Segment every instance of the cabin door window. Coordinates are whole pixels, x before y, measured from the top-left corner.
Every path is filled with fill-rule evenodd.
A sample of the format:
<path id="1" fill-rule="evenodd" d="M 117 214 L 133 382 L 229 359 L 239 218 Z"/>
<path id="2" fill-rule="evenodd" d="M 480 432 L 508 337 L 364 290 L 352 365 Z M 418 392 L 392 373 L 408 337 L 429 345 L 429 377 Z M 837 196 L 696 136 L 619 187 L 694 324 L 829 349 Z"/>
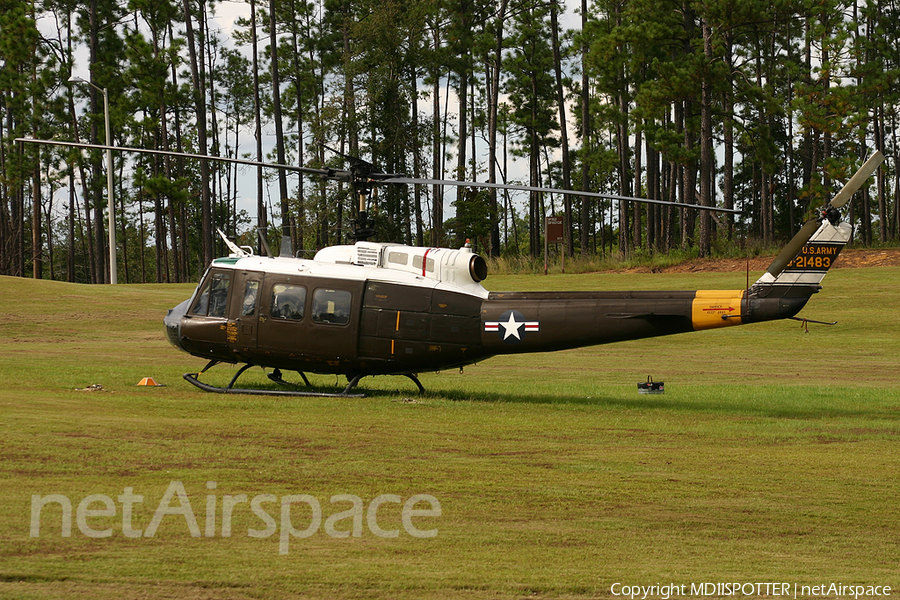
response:
<path id="1" fill-rule="evenodd" d="M 312 316 L 313 322 L 321 324 L 346 325 L 350 320 L 350 314 L 352 302 L 352 297 L 350 291 L 340 290 L 334 290 L 321 288 L 316 290 L 313 297 Z"/>
<path id="2" fill-rule="evenodd" d="M 277 284 L 273 286 L 270 313 L 271 318 L 297 321 L 302 320 L 304 315 L 306 302 L 306 287 L 298 285 L 288 284 Z"/>
<path id="3" fill-rule="evenodd" d="M 244 294 L 242 303 L 241 316 L 245 317 L 256 315 L 257 304 L 260 282 L 251 280 L 246 282 L 245 285 Z"/>
<path id="4" fill-rule="evenodd" d="M 239 349 L 256 348 L 260 305 L 260 300 L 262 289 L 262 274 L 254 272 L 244 272 L 237 276 L 235 283 L 235 308 L 231 309 L 231 320 L 228 325 L 229 335 L 229 342 Z"/>

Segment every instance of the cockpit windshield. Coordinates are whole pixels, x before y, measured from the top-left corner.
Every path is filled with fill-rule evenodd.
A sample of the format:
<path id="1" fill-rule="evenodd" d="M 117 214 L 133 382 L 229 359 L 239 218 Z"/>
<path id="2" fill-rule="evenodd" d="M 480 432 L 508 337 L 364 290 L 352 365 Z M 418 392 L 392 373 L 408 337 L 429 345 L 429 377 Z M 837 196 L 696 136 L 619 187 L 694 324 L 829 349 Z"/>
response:
<path id="1" fill-rule="evenodd" d="M 197 297 L 191 310 L 191 314 L 205 316 L 224 318 L 226 314 L 229 287 L 231 278 L 229 272 L 219 272 L 213 274 L 207 278 L 200 293 Z"/>

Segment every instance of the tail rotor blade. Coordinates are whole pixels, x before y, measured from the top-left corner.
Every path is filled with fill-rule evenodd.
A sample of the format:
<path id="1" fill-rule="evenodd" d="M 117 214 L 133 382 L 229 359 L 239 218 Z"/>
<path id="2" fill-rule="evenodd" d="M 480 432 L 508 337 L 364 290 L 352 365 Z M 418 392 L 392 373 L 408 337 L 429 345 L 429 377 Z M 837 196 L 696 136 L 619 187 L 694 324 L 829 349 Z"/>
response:
<path id="1" fill-rule="evenodd" d="M 838 209 L 845 205 L 856 191 L 857 191 L 884 161 L 884 154 L 877 150 L 851 178 L 830 202 L 831 207 Z"/>
<path id="2" fill-rule="evenodd" d="M 777 277 L 800 251 L 819 227 L 819 219 L 813 218 L 806 222 L 804 225 L 776 257 L 767 270 L 773 277 Z"/>

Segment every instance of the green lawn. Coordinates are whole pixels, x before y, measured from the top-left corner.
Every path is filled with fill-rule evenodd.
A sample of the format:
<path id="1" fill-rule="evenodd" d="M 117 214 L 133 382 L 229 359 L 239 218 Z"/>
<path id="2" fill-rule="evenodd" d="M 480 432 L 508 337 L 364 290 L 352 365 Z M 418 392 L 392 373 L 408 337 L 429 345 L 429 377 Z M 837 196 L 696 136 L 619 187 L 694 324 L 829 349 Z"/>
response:
<path id="1" fill-rule="evenodd" d="M 781 582 L 801 586 L 834 584 L 900 587 L 900 463 L 897 459 L 900 436 L 900 268 L 837 269 L 801 315 L 839 323 L 835 327 L 779 322 L 547 354 L 501 357 L 455 371 L 420 375 L 429 393 L 421 398 L 406 378 L 364 378 L 367 399 L 270 398 L 205 394 L 182 380 L 181 373 L 200 370 L 204 363 L 166 344 L 161 322 L 166 310 L 190 295 L 192 285 L 87 286 L 0 277 L 0 588 L 0 598 L 613 598 L 623 587 L 675 584 Z M 741 289 L 745 275 L 712 274 L 503 276 L 486 280 L 490 289 Z M 50 500 L 33 520 L 31 501 L 55 494 L 71 502 L 71 536 L 62 536 L 62 505 Z M 440 516 L 403 512 L 408 500 L 421 494 L 440 502 Z M 636 384 L 650 375 L 667 386 L 662 396 L 638 395 Z M 211 379 L 226 382 L 234 369 L 221 365 Z M 335 376 L 312 376 L 315 385 L 334 387 Z M 135 387 L 147 375 L 167 387 Z M 122 510 L 130 491 L 132 514 L 128 524 Z M 434 506 L 423 500 L 409 508 L 424 511 Z M 251 370 L 245 383 L 267 381 Z M 104 391 L 76 391 L 97 383 Z M 191 510 L 176 494 L 183 489 Z"/>

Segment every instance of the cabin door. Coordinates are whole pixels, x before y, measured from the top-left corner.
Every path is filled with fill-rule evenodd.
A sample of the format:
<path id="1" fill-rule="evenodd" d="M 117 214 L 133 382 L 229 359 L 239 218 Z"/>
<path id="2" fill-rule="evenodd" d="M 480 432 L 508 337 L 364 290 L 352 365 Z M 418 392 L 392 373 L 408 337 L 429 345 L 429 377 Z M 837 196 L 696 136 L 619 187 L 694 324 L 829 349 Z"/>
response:
<path id="1" fill-rule="evenodd" d="M 231 305 L 231 319 L 229 319 L 229 328 L 234 328 L 229 333 L 229 341 L 238 350 L 257 348 L 261 297 L 264 283 L 264 274 L 260 272 L 245 271 L 238 273 L 233 290 L 234 300 Z"/>
<path id="2" fill-rule="evenodd" d="M 259 310 L 258 347 L 273 356 L 278 356 L 299 362 L 306 361 L 318 363 L 309 367 L 324 370 L 345 360 L 355 358 L 357 353 L 357 335 L 363 282 L 340 280 L 321 279 L 308 276 L 289 276 L 269 274 L 262 289 L 261 304 Z"/>

